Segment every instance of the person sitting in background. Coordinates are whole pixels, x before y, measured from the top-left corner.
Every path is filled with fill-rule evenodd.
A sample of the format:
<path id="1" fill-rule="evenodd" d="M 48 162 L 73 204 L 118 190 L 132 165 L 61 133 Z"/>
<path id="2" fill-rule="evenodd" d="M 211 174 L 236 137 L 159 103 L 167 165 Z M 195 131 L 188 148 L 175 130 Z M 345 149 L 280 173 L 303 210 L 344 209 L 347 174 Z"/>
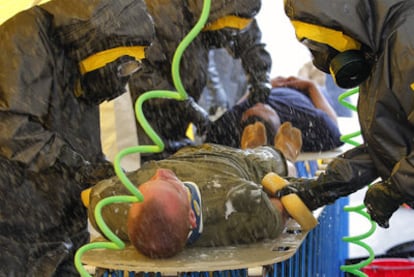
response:
<path id="1" fill-rule="evenodd" d="M 218 143 L 234 147 L 239 147 L 241 143 L 242 132 L 246 129 L 246 126 L 260 120 L 265 126 L 268 141 L 272 141 L 275 134 L 280 123 L 289 122 L 295 127 L 301 130 L 303 143 L 302 152 L 311 152 L 328 151 L 343 145 L 340 139 L 341 134 L 338 127 L 336 114 L 326 99 L 313 82 L 295 77 L 276 77 L 271 80 L 272 84 L 272 89 L 269 97 L 265 103 L 258 103 L 252 107 L 245 99 L 247 95 L 241 99 L 237 105 L 232 108 L 221 117 L 211 124 L 205 138 L 205 142 Z"/>
<path id="2" fill-rule="evenodd" d="M 143 254 L 153 258 L 163 258 L 170 257 L 180 252 L 186 246 L 224 246 L 255 242 L 265 239 L 276 238 L 282 231 L 287 217 L 279 200 L 266 194 L 260 184 L 264 176 L 270 172 L 283 176 L 289 175 L 285 156 L 293 159 L 297 157 L 286 154 L 271 146 L 260 146 L 256 148 L 243 150 L 215 144 L 204 144 L 200 146 L 187 146 L 164 160 L 145 162 L 138 171 L 127 173 L 132 183 L 137 185 L 144 197 L 143 202 L 133 203 L 115 203 L 102 208 L 102 216 L 108 227 L 124 241 L 129 241 Z M 98 183 L 86 193 L 86 203 L 92 225 L 98 229 L 94 216 L 95 206 L 101 199 L 115 195 L 126 195 L 130 194 L 125 186 L 115 177 Z M 292 148 L 298 148 L 292 153 L 299 153 L 301 145 L 300 131 L 288 124 L 280 126 L 283 131 L 275 139 L 275 145 L 285 144 Z"/>

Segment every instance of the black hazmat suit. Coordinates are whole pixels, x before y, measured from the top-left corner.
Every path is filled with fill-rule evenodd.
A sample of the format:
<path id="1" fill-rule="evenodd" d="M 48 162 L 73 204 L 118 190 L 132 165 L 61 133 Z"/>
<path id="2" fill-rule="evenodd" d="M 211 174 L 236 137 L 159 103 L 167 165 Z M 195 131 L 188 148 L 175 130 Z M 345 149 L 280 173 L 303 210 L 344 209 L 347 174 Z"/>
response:
<path id="1" fill-rule="evenodd" d="M 0 199 L 0 276 L 79 276 L 73 264 L 73 257 L 76 250 L 89 241 L 87 226 L 87 213 L 80 200 L 81 191 L 98 181 L 114 175 L 112 165 L 105 160 L 101 150 L 98 103 L 113 98 L 124 92 L 127 79 L 109 75 L 111 71 L 105 65 L 106 74 L 98 69 L 81 75 L 78 63 L 93 54 L 119 46 L 148 46 L 154 35 L 153 22 L 146 11 L 144 1 L 130 0 L 80 0 L 73 2 L 55 0 L 27 10 L 16 15 L 0 26 Z M 116 60 L 108 64 L 109 68 L 120 65 Z M 107 87 L 103 91 L 101 83 Z M 99 85 L 94 87 L 93 81 Z"/>
<path id="2" fill-rule="evenodd" d="M 183 53 L 179 70 L 183 85 L 191 101 L 181 101 L 165 99 L 152 99 L 143 103 L 143 112 L 150 124 L 165 143 L 165 151 L 159 155 L 140 155 L 143 160 L 164 158 L 183 146 L 192 143 L 186 138 L 185 133 L 189 123 L 192 122 L 198 127 L 198 131 L 203 132 L 208 124 L 208 117 L 205 111 L 194 105 L 198 100 L 207 81 L 208 69 L 208 53 L 211 48 L 226 48 L 234 58 L 241 59 L 252 94 L 253 101 L 264 101 L 270 91 L 269 74 L 271 67 L 271 58 L 264 45 L 261 41 L 261 33 L 254 18 L 261 6 L 261 0 L 234 0 L 230 1 L 216 0 L 212 2 L 207 25 L 227 16 L 234 16 L 240 19 L 251 19 L 251 23 L 239 28 L 221 26 L 221 29 L 207 30 L 202 31 L 190 44 Z M 146 59 L 142 70 L 131 78 L 130 85 L 131 94 L 134 101 L 143 93 L 152 90 L 176 90 L 172 78 L 171 64 L 177 47 L 198 21 L 203 7 L 203 1 L 175 0 L 166 1 L 156 0 L 147 0 L 147 7 L 155 22 L 156 38 L 148 49 Z M 138 125 L 138 132 L 139 144 L 153 144 Z"/>
<path id="3" fill-rule="evenodd" d="M 369 66 L 366 70 L 366 79 L 359 85 L 358 115 L 364 143 L 358 147 L 350 150 L 332 161 L 325 172 L 314 181 L 294 184 L 278 193 L 281 195 L 296 191 L 309 207 L 313 209 L 331 202 L 340 197 L 347 195 L 368 185 L 380 176 L 380 181 L 372 185 L 367 191 L 364 202 L 373 220 L 383 227 L 388 227 L 388 219 L 401 203 L 414 201 L 414 140 L 414 40 L 412 30 L 414 23 L 414 2 L 399 0 L 393 1 L 383 0 L 371 1 L 349 0 L 309 0 L 305 1 L 287 0 L 285 4 L 285 11 L 290 19 L 341 31 L 362 44 L 361 51 Z"/>

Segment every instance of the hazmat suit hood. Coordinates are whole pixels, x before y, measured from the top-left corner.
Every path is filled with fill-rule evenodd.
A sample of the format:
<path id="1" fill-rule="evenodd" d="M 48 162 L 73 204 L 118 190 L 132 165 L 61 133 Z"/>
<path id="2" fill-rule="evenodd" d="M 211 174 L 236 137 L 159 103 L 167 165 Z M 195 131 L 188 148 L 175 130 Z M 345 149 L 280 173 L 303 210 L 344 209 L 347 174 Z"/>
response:
<path id="1" fill-rule="evenodd" d="M 372 65 L 385 46 L 383 38 L 389 36 L 395 24 L 404 19 L 404 14 L 408 6 L 413 5 L 406 1 L 331 1 L 327 2 L 315 0 L 304 1 L 285 0 L 285 12 L 294 25 L 297 37 L 308 47 L 312 54 L 314 66 L 327 73 L 331 73 L 338 85 L 344 88 L 350 88 L 358 85 L 368 77 Z M 321 42 L 309 41 L 309 37 L 303 34 L 312 32 L 323 32 L 327 41 Z M 313 25 L 323 27 L 315 31 L 303 30 Z M 347 52 L 341 56 L 337 54 Z M 299 26 L 304 24 L 308 27 Z M 333 30 L 332 34 L 327 33 Z"/>
<path id="2" fill-rule="evenodd" d="M 80 64 L 82 77 L 76 91 L 77 95 L 94 104 L 98 104 L 105 100 L 110 100 L 120 95 L 126 91 L 125 87 L 131 74 L 136 72 L 141 66 L 141 60 L 145 57 L 144 46 L 148 46 L 153 39 L 154 30 L 152 20 L 146 10 L 142 8 L 143 2 L 131 0 L 121 1 L 92 1 L 85 6 L 81 5 L 74 5 L 70 8 L 64 7 L 65 12 L 62 16 L 60 4 L 47 4 L 43 6 L 48 12 L 55 14 L 56 32 L 56 37 L 67 51 L 67 55 Z"/>
<path id="3" fill-rule="evenodd" d="M 373 53 L 378 53 L 384 47 L 381 43 L 383 37 L 387 35 L 388 30 L 387 25 L 391 21 L 399 20 L 395 16 L 400 17 L 405 13 L 403 12 L 407 5 L 413 5 L 407 0 L 401 0 L 393 1 L 387 0 L 371 1 L 349 0 L 326 1 L 322 0 L 309 0 L 305 1 L 297 0 L 285 0 L 285 12 L 290 20 L 297 20 L 318 25 L 332 29 L 341 31 L 345 34 L 355 39 L 364 45 Z"/>
<path id="4" fill-rule="evenodd" d="M 98 1 L 77 1 L 75 5 L 69 5 L 63 1 L 54 1 L 44 4 L 38 8 L 44 10 L 53 16 L 56 31 L 56 38 L 65 48 L 70 57 L 79 62 L 93 54 L 109 49 L 121 46 L 142 46 L 149 45 L 153 39 L 154 33 L 154 27 L 151 19 L 146 10 L 141 8 L 143 1 L 130 0 L 104 1 Z"/>
<path id="5" fill-rule="evenodd" d="M 122 61 L 117 60 L 125 55 L 130 57 L 127 62 L 133 59 L 140 60 L 145 57 L 144 49 L 153 40 L 155 33 L 152 19 L 146 11 L 144 2 L 132 0 L 103 1 L 78 1 L 73 6 L 64 1 L 54 0 L 20 13 L 3 23 L 5 27 L 19 24 L 27 18 L 42 18 L 44 24 L 42 32 L 55 44 L 63 50 L 65 56 L 78 64 L 79 70 L 82 75 L 79 79 L 75 93 L 94 104 L 114 98 L 125 92 L 124 88 L 129 78 L 121 78 L 115 74 Z M 37 26 L 32 26 L 23 33 L 16 29 L 7 30 L 3 33 L 6 39 L 21 41 L 30 38 L 30 32 L 37 32 Z M 29 62 L 35 67 L 39 62 L 34 55 Z M 2 80 L 2 82 L 13 82 L 17 80 L 12 78 L 8 80 Z M 4 87 L 13 87 L 18 83 L 10 83 Z M 9 63 L 8 67 L 10 74 L 12 69 Z M 4 49 L 5 53 L 10 49 Z M 36 45 L 32 48 L 36 50 Z M 12 53 L 16 51 L 8 51 Z"/>

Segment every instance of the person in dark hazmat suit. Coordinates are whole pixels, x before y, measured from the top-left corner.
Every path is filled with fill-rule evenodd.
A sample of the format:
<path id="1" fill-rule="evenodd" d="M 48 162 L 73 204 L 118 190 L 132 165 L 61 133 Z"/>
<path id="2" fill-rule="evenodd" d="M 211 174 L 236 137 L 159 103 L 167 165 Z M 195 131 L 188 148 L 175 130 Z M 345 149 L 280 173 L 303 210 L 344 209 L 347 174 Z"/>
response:
<path id="1" fill-rule="evenodd" d="M 308 47 L 313 55 L 313 63 L 319 69 L 332 75 L 338 85 L 344 88 L 359 87 L 358 114 L 363 139 L 363 143 L 339 156 L 330 163 L 325 172 L 315 180 L 306 180 L 294 183 L 278 192 L 279 196 L 291 193 L 297 193 L 311 210 L 320 206 L 331 203 L 340 197 L 348 195 L 372 183 L 365 195 L 364 202 L 372 220 L 386 229 L 389 225 L 389 219 L 402 203 L 413 204 L 414 196 L 414 47 L 412 28 L 414 24 L 414 2 L 407 0 L 386 1 L 334 0 L 329 1 L 319 0 L 285 0 L 285 12 L 294 26 L 297 38 Z"/>
<path id="2" fill-rule="evenodd" d="M 79 276 L 74 266 L 73 256 L 77 249 L 89 241 L 87 225 L 87 212 L 80 200 L 81 191 L 98 181 L 114 175 L 113 166 L 104 159 L 101 149 L 98 103 L 114 98 L 123 93 L 130 74 L 139 69 L 139 65 L 145 54 L 145 49 L 151 42 L 155 34 L 153 22 L 141 0 L 82 0 L 74 1 L 55 0 L 19 13 L 0 25 L 0 161 L 0 276 Z"/>
<path id="3" fill-rule="evenodd" d="M 264 45 L 261 41 L 261 32 L 254 18 L 261 8 L 261 0 L 216 0 L 211 2 L 211 8 L 207 23 L 204 28 L 189 45 L 184 52 L 180 64 L 179 70 L 183 85 L 189 97 L 187 101 L 178 101 L 170 99 L 152 99 L 143 103 L 143 113 L 150 124 L 165 143 L 164 152 L 159 155 L 153 155 L 141 154 L 141 161 L 165 158 L 181 147 L 192 143 L 185 135 L 190 121 L 196 126 L 199 133 L 203 133 L 209 125 L 208 114 L 196 104 L 206 84 L 208 76 L 208 54 L 210 49 L 217 48 L 226 48 L 232 56 L 241 60 L 244 69 L 251 94 L 251 102 L 263 102 L 267 97 L 271 88 L 269 74 L 271 67 L 271 58 Z M 142 70 L 131 78 L 129 85 L 133 101 L 143 93 L 152 90 L 176 90 L 173 83 L 171 65 L 177 46 L 196 24 L 200 17 L 203 6 L 203 0 L 167 0 L 146 0 L 147 7 L 155 22 L 156 38 L 147 51 L 147 58 L 144 62 Z M 140 144 L 154 144 L 138 125 L 138 139 Z"/>

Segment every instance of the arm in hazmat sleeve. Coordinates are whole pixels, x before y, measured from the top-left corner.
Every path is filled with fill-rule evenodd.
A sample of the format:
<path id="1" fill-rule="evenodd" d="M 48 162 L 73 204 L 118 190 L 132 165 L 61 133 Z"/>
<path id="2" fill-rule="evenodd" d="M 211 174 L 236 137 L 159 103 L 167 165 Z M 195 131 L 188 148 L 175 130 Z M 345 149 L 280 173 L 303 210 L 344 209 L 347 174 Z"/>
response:
<path id="1" fill-rule="evenodd" d="M 341 197 L 346 196 L 370 184 L 377 177 L 377 173 L 372 161 L 369 156 L 366 149 L 363 145 L 348 151 L 342 155 L 334 159 L 328 166 L 325 173 L 323 173 L 315 179 L 305 179 L 291 180 L 291 183 L 276 193 L 280 197 L 292 193 L 296 193 L 303 201 L 310 210 L 314 210 L 322 206 L 333 203 L 337 199 Z"/>

